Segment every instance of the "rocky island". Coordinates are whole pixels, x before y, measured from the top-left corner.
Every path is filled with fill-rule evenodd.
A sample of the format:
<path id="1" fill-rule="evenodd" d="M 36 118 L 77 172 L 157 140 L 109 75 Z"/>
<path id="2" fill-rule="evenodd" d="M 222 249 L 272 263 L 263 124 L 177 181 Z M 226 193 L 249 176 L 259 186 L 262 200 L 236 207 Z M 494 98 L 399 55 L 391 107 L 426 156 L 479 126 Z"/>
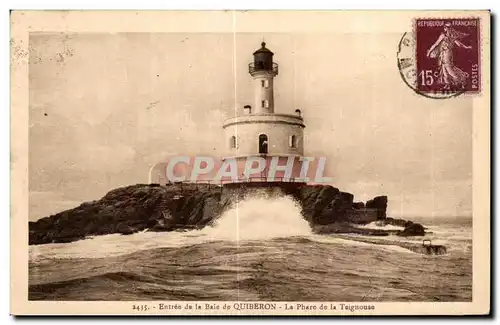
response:
<path id="1" fill-rule="evenodd" d="M 180 231 L 190 229 L 199 229 L 213 224 L 222 213 L 231 207 L 234 201 L 256 191 L 265 192 L 269 195 L 291 195 L 301 207 L 303 216 L 309 223 L 313 231 L 318 234 L 343 233 L 347 234 L 352 233 L 373 236 L 386 236 L 392 233 L 401 236 L 424 236 L 425 228 L 420 224 L 400 219 L 386 217 L 387 196 L 378 196 L 366 202 L 353 202 L 354 197 L 351 193 L 343 192 L 333 186 L 284 183 L 278 185 L 262 187 L 262 184 L 247 184 L 231 186 L 219 186 L 207 184 L 179 184 L 165 185 L 151 184 L 140 184 L 114 189 L 98 200 L 84 203 L 77 207 L 29 223 L 29 245 L 53 243 L 67 243 L 93 236 L 117 233 L 127 235 L 142 231 Z M 401 227 L 403 230 L 390 230 L 370 229 L 359 227 L 376 221 L 382 225 L 388 224 Z"/>

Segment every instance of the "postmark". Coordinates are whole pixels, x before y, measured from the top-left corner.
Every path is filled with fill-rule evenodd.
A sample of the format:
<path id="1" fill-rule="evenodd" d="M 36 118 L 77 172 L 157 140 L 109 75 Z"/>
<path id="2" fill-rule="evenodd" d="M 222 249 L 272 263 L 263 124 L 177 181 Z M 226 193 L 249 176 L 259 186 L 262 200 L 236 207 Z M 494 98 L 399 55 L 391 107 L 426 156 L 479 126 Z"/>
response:
<path id="1" fill-rule="evenodd" d="M 462 94 L 473 94 L 480 93 L 481 89 L 480 60 L 480 21 L 476 18 L 444 19 L 436 19 L 415 19 L 413 33 L 405 33 L 401 39 L 398 48 L 398 66 L 401 76 L 407 85 L 420 95 L 430 98 L 444 99 L 458 96 Z"/>

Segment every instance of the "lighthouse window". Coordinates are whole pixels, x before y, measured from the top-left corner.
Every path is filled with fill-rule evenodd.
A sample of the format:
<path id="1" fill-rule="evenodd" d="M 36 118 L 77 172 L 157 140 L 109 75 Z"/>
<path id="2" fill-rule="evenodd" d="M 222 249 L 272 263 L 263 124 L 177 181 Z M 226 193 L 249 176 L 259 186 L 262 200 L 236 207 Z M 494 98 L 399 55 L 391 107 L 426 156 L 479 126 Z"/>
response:
<path id="1" fill-rule="evenodd" d="M 236 138 L 235 136 L 231 136 L 230 141 L 230 148 L 236 148 Z"/>
<path id="2" fill-rule="evenodd" d="M 259 136 L 259 153 L 262 154 L 267 154 L 268 152 L 268 139 L 267 135 L 263 134 L 262 134 L 260 135 Z"/>
<path id="3" fill-rule="evenodd" d="M 265 87 L 265 81 L 263 80 L 261 80 L 261 87 Z"/>
<path id="4" fill-rule="evenodd" d="M 264 100 L 262 100 L 261 103 L 262 108 L 266 107 L 266 101 Z"/>
<path id="5" fill-rule="evenodd" d="M 289 138 L 289 146 L 292 148 L 296 148 L 296 137 L 295 135 L 291 135 Z"/>

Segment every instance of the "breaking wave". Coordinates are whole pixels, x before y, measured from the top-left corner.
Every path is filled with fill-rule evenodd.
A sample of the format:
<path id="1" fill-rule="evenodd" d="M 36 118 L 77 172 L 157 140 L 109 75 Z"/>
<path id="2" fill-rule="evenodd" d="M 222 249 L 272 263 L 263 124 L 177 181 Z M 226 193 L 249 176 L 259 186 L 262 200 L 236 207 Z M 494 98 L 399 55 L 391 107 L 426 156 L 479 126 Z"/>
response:
<path id="1" fill-rule="evenodd" d="M 312 234 L 308 222 L 302 217 L 300 208 L 291 197 L 253 196 L 237 202 L 218 219 L 214 225 L 200 230 L 161 232 L 143 232 L 125 236 L 118 234 L 99 236 L 70 243 L 37 245 L 30 246 L 29 277 L 29 300 L 96 300 L 115 301 L 188 300 L 225 301 L 229 300 L 252 301 L 260 300 L 319 301 L 470 301 L 472 294 L 472 246 L 471 229 L 461 225 L 448 228 L 436 225 L 430 238 L 434 241 L 447 240 L 452 248 L 447 255 L 428 256 L 412 252 L 400 246 L 409 242 L 421 243 L 422 238 L 405 238 L 394 235 L 372 238 L 368 236 L 341 234 L 324 235 Z M 422 286 L 423 273 L 427 282 Z"/>
<path id="2" fill-rule="evenodd" d="M 387 230 L 403 230 L 404 228 L 405 227 L 400 227 L 388 224 L 382 224 L 379 222 L 372 222 L 366 225 L 360 226 L 358 227 L 368 229 Z"/>
<path id="3" fill-rule="evenodd" d="M 311 230 L 307 221 L 302 216 L 300 207 L 291 197 L 269 197 L 256 195 L 237 202 L 218 219 L 214 226 L 199 230 L 163 232 L 149 232 L 145 231 L 126 236 L 115 234 L 97 236 L 70 243 L 61 243 L 30 246 L 30 260 L 37 260 L 41 258 L 98 258 L 122 255 L 141 250 L 169 247 L 179 247 L 217 241 L 238 241 L 261 240 L 285 237 L 302 236 L 311 236 Z"/>
<path id="4" fill-rule="evenodd" d="M 308 223 L 301 214 L 301 209 L 299 205 L 289 197 L 284 196 L 275 198 L 257 197 L 251 197 L 239 202 L 229 210 L 224 213 L 216 222 L 216 225 L 205 229 L 204 232 L 208 237 L 215 240 L 219 239 L 237 241 L 267 239 L 296 236 L 307 236 L 311 235 L 311 229 Z M 265 206 L 265 212 L 262 210 Z"/>

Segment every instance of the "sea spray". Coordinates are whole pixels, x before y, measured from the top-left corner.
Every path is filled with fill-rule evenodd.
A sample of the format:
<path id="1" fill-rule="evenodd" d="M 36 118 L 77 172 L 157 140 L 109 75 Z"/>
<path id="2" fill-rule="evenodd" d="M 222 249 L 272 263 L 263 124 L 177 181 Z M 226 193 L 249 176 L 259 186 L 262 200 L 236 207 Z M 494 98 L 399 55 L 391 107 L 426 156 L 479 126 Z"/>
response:
<path id="1" fill-rule="evenodd" d="M 358 225 L 359 228 L 371 229 L 380 230 L 388 230 L 401 231 L 405 228 L 403 227 L 401 227 L 383 223 L 384 222 L 381 223 L 377 221 L 364 225 Z"/>
<path id="2" fill-rule="evenodd" d="M 179 247 L 217 241 L 228 241 L 259 240 L 282 237 L 297 236 L 307 236 L 311 234 L 310 226 L 301 214 L 301 208 L 291 197 L 265 194 L 261 192 L 256 192 L 240 200 L 236 201 L 231 208 L 224 213 L 212 227 L 207 227 L 200 230 L 161 232 L 141 232 L 126 236 L 115 234 L 97 236 L 76 242 L 38 245 L 29 247 L 31 261 L 36 261 L 49 258 L 98 258 L 122 255 L 144 250 L 166 247 Z"/>
<path id="3" fill-rule="evenodd" d="M 239 241 L 246 240 L 256 240 L 295 236 L 306 236 L 311 235 L 311 229 L 308 223 L 302 216 L 300 205 L 288 196 L 268 196 L 261 194 L 256 194 L 245 198 L 244 200 L 238 201 L 218 219 L 213 227 L 205 228 L 203 233 L 212 239 Z"/>

